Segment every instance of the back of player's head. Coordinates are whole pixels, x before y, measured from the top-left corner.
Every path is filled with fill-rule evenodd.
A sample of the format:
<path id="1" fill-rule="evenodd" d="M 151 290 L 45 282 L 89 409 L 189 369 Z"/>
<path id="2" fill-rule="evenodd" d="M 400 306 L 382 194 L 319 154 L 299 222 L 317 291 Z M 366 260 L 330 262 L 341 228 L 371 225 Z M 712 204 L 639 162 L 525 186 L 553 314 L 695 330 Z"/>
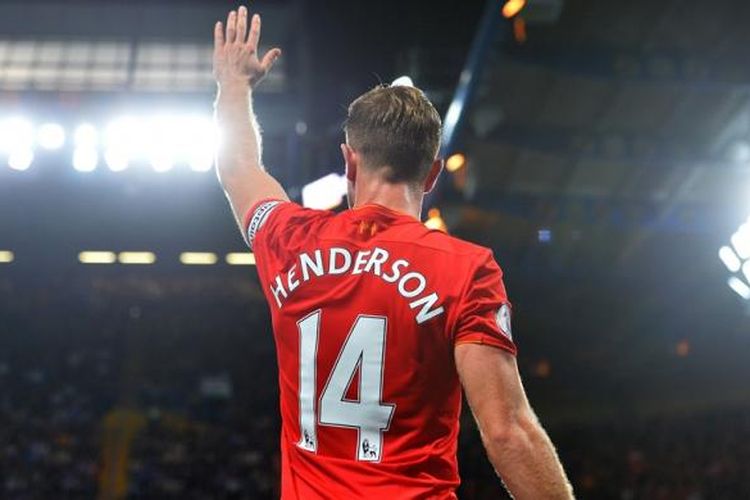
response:
<path id="1" fill-rule="evenodd" d="M 349 106 L 345 129 L 348 144 L 360 155 L 363 167 L 373 169 L 382 169 L 388 182 L 418 183 L 424 181 L 438 153 L 441 133 L 441 119 L 435 108 L 421 90 L 408 86 L 378 86 L 357 98 Z"/>

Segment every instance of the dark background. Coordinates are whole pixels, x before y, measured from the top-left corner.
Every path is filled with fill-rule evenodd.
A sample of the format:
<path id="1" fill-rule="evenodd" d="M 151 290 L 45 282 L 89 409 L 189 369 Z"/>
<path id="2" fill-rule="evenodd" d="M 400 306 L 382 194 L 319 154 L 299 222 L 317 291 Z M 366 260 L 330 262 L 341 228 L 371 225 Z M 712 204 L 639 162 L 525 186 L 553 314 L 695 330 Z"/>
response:
<path id="1" fill-rule="evenodd" d="M 338 147 L 347 104 L 364 90 L 408 73 L 445 116 L 465 67 L 474 74 L 458 132 L 444 152 L 466 154 L 466 167 L 447 174 L 429 206 L 439 207 L 451 233 L 493 248 L 514 305 L 514 335 L 529 399 L 556 443 L 579 498 L 749 498 L 750 430 L 750 327 L 747 303 L 727 286 L 729 272 L 716 255 L 750 213 L 750 44 L 746 1 L 532 1 L 520 15 L 527 25 L 525 42 L 513 34 L 520 21 L 503 19 L 500 2 L 260 2 L 253 5 L 264 17 L 263 43 L 284 48 L 282 63 L 256 97 L 258 115 L 265 132 L 265 163 L 296 198 L 306 183 L 342 168 Z M 14 262 L 0 265 L 0 498 L 269 498 L 277 495 L 278 454 L 275 362 L 268 316 L 253 268 L 226 266 L 221 257 L 244 248 L 214 175 L 179 167 L 160 175 L 143 163 L 116 174 L 101 164 L 90 174 L 72 169 L 70 139 L 60 151 L 37 153 L 30 170 L 7 169 L 0 151 L 0 250 L 12 250 Z M 160 86 L 139 84 L 137 56 L 124 66 L 124 80 L 102 85 L 17 78 L 14 68 L 70 67 L 71 62 L 44 59 L 39 51 L 13 52 L 16 43 L 125 43 L 136 53 L 143 44 L 207 46 L 213 23 L 236 5 L 226 1 L 180 2 L 0 2 L 0 118 L 16 114 L 61 122 L 69 133 L 84 119 L 100 126 L 119 113 L 162 109 L 211 113 L 210 60 L 195 59 L 196 83 L 183 79 L 167 57 L 152 66 L 177 76 Z M 461 448 L 462 498 L 496 498 L 503 490 L 487 463 L 472 420 L 466 415 Z M 82 265 L 76 257 L 82 250 L 149 250 L 158 255 L 152 266 Z M 177 260 L 183 251 L 211 251 L 221 256 L 216 265 L 188 267 Z M 230 391 L 220 396 L 201 389 L 207 379 Z M 559 5 L 561 13 L 545 18 L 543 6 Z"/>

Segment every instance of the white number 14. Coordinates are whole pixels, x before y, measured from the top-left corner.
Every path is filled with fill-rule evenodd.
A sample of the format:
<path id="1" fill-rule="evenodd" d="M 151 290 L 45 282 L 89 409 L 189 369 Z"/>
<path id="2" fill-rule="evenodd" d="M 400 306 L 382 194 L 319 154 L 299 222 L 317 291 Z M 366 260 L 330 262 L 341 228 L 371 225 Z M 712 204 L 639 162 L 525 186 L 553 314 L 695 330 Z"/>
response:
<path id="1" fill-rule="evenodd" d="M 319 400 L 319 416 L 316 423 L 315 393 L 317 364 L 316 360 L 320 331 L 321 310 L 319 310 L 298 321 L 300 340 L 299 402 L 300 420 L 300 440 L 297 444 L 300 448 L 313 452 L 317 452 L 317 424 L 356 429 L 358 433 L 356 460 L 378 462 L 382 457 L 383 432 L 388 429 L 395 405 L 382 403 L 383 370 L 387 321 L 385 317 L 360 315 L 353 325 L 332 369 Z M 345 395 L 358 369 L 359 375 L 358 400 L 348 400 Z"/>

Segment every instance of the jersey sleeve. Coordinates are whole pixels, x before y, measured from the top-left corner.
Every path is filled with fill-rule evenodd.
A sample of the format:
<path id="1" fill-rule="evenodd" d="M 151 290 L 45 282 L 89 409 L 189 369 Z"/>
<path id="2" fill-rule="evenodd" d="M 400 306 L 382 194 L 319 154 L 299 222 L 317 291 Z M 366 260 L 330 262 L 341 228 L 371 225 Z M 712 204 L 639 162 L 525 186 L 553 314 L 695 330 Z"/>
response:
<path id="1" fill-rule="evenodd" d="M 458 315 L 454 332 L 454 345 L 465 343 L 485 344 L 505 350 L 515 355 L 518 351 L 512 339 L 511 322 L 511 305 L 508 299 L 502 277 L 502 271 L 489 252 L 487 256 L 476 268 L 460 303 Z"/>
<path id="2" fill-rule="evenodd" d="M 248 212 L 244 218 L 243 225 L 248 244 L 259 259 L 266 259 L 272 256 L 275 261 L 284 262 L 291 256 L 311 237 L 316 233 L 311 228 L 320 218 L 321 211 L 307 209 L 293 202 L 271 199 L 264 199 L 254 205 Z"/>

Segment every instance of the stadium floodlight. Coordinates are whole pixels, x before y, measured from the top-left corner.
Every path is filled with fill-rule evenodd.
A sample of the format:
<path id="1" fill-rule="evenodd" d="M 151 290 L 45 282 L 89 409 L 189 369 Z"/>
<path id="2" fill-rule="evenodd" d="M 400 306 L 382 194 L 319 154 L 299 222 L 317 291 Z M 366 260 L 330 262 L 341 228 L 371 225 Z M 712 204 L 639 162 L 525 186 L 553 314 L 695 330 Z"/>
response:
<path id="1" fill-rule="evenodd" d="M 83 251 L 78 254 L 78 259 L 80 263 L 87 264 L 112 264 L 116 262 L 117 258 L 115 252 L 105 251 Z"/>
<path id="2" fill-rule="evenodd" d="M 180 147 L 185 145 L 180 142 L 184 137 L 183 133 L 186 126 L 180 118 L 164 115 L 159 115 L 149 120 L 144 123 L 144 129 L 148 131 L 148 135 L 145 139 L 145 147 L 148 160 L 154 171 L 161 173 L 171 170 L 175 164 L 180 152 Z"/>
<path id="3" fill-rule="evenodd" d="M 256 263 L 255 257 L 253 253 L 249 252 L 239 253 L 241 252 L 236 252 L 227 254 L 225 258 L 227 264 L 232 265 L 255 265 Z"/>
<path id="4" fill-rule="evenodd" d="M 172 155 L 165 152 L 161 154 L 154 154 L 150 159 L 150 163 L 154 171 L 158 173 L 163 173 L 168 172 L 174 168 L 176 163 L 173 155 Z"/>
<path id="5" fill-rule="evenodd" d="M 725 265 L 730 272 L 735 273 L 739 271 L 742 266 L 742 262 L 732 249 L 727 246 L 723 246 L 719 251 L 719 257 Z"/>
<path id="6" fill-rule="evenodd" d="M 217 260 L 217 256 L 215 253 L 207 252 L 182 252 L 179 257 L 181 263 L 185 265 L 211 265 L 216 264 Z"/>
<path id="7" fill-rule="evenodd" d="M 0 121 L 0 152 L 11 153 L 17 150 L 27 150 L 32 149 L 34 141 L 34 131 L 32 123 L 28 120 L 22 117 L 11 117 Z"/>
<path id="8" fill-rule="evenodd" d="M 740 279 L 735 276 L 729 277 L 728 283 L 729 287 L 737 293 L 741 297 L 746 300 L 750 300 L 750 287 L 744 282 Z"/>
<path id="9" fill-rule="evenodd" d="M 343 196 L 346 194 L 347 186 L 346 178 L 342 175 L 332 173 L 323 177 L 304 186 L 301 190 L 303 205 L 309 208 L 325 210 L 334 208 L 341 204 Z"/>
<path id="10" fill-rule="evenodd" d="M 150 252 L 119 252 L 118 259 L 121 264 L 135 264 L 146 265 L 155 263 L 156 257 L 154 253 Z"/>
<path id="11" fill-rule="evenodd" d="M 152 167 L 155 172 L 162 173 L 167 172 L 173 168 L 174 164 L 173 158 L 170 153 L 165 151 L 161 151 L 152 155 L 150 158 L 150 163 Z"/>
<path id="12" fill-rule="evenodd" d="M 190 155 L 188 161 L 190 167 L 192 171 L 199 172 L 206 172 L 211 170 L 213 166 L 214 162 L 214 156 L 213 152 L 204 153 L 200 152 L 195 153 Z"/>
<path id="13" fill-rule="evenodd" d="M 14 260 L 14 254 L 12 251 L 6 250 L 0 250 L 0 263 L 12 263 Z"/>
<path id="14" fill-rule="evenodd" d="M 200 172 L 210 171 L 213 166 L 215 152 L 218 141 L 218 133 L 214 122 L 208 117 L 197 116 L 185 121 L 187 125 L 181 133 L 181 139 L 187 143 L 181 149 L 185 151 L 187 156 L 187 163 L 193 171 Z"/>
<path id="15" fill-rule="evenodd" d="M 723 246 L 719 251 L 719 257 L 729 271 L 733 275 L 728 279 L 728 284 L 732 290 L 745 300 L 750 300 L 750 217 L 747 222 L 741 226 L 731 237 L 731 246 Z"/>
<path id="16" fill-rule="evenodd" d="M 76 170 L 80 172 L 90 172 L 96 170 L 98 163 L 98 153 L 95 148 L 88 146 L 79 146 L 74 150 L 73 159 L 73 165 Z"/>
<path id="17" fill-rule="evenodd" d="M 156 172 L 166 172 L 183 165 L 196 172 L 206 172 L 212 169 L 219 138 L 218 130 L 210 116 L 198 114 L 175 114 L 161 113 L 153 115 L 117 117 L 101 129 L 91 122 L 81 122 L 69 133 L 60 123 L 46 122 L 35 128 L 31 121 L 19 116 L 0 119 L 0 154 L 13 170 L 27 170 L 34 159 L 35 147 L 45 150 L 59 150 L 69 142 L 74 146 L 72 160 L 75 170 L 88 173 L 97 169 L 101 160 L 113 172 L 123 171 L 136 161 L 149 163 Z"/>
<path id="18" fill-rule="evenodd" d="M 397 78 L 392 81 L 391 86 L 401 86 L 414 87 L 414 84 L 412 79 L 408 76 L 404 75 Z"/>
<path id="19" fill-rule="evenodd" d="M 109 169 L 115 172 L 125 170 L 129 165 L 131 159 L 137 152 L 142 139 L 142 129 L 141 125 L 135 118 L 128 116 L 124 116 L 110 122 L 105 128 L 104 134 L 105 160 Z"/>
<path id="20" fill-rule="evenodd" d="M 49 150 L 58 150 L 65 144 L 65 130 L 60 124 L 54 123 L 43 123 L 37 130 L 37 142 L 42 149 Z"/>
<path id="21" fill-rule="evenodd" d="M 107 166 L 111 171 L 116 172 L 124 171 L 129 165 L 129 157 L 123 150 L 113 149 L 107 149 L 104 156 L 105 160 Z"/>
<path id="22" fill-rule="evenodd" d="M 750 258 L 750 224 L 745 223 L 732 235 L 731 242 L 734 249 L 738 256 L 742 259 Z"/>
<path id="23" fill-rule="evenodd" d="M 76 129 L 74 133 L 74 141 L 77 146 L 84 147 L 96 148 L 98 141 L 98 134 L 96 129 L 91 123 L 81 123 Z"/>
<path id="24" fill-rule="evenodd" d="M 7 162 L 9 167 L 15 170 L 21 171 L 26 170 L 31 166 L 34 156 L 33 152 L 34 136 L 34 131 L 32 123 L 27 119 L 20 117 L 13 117 L 0 121 L 0 151 L 8 154 Z"/>
<path id="25" fill-rule="evenodd" d="M 24 171 L 30 168 L 34 158 L 34 154 L 31 148 L 23 148 L 12 149 L 8 157 L 8 166 L 12 169 L 19 171 Z"/>

